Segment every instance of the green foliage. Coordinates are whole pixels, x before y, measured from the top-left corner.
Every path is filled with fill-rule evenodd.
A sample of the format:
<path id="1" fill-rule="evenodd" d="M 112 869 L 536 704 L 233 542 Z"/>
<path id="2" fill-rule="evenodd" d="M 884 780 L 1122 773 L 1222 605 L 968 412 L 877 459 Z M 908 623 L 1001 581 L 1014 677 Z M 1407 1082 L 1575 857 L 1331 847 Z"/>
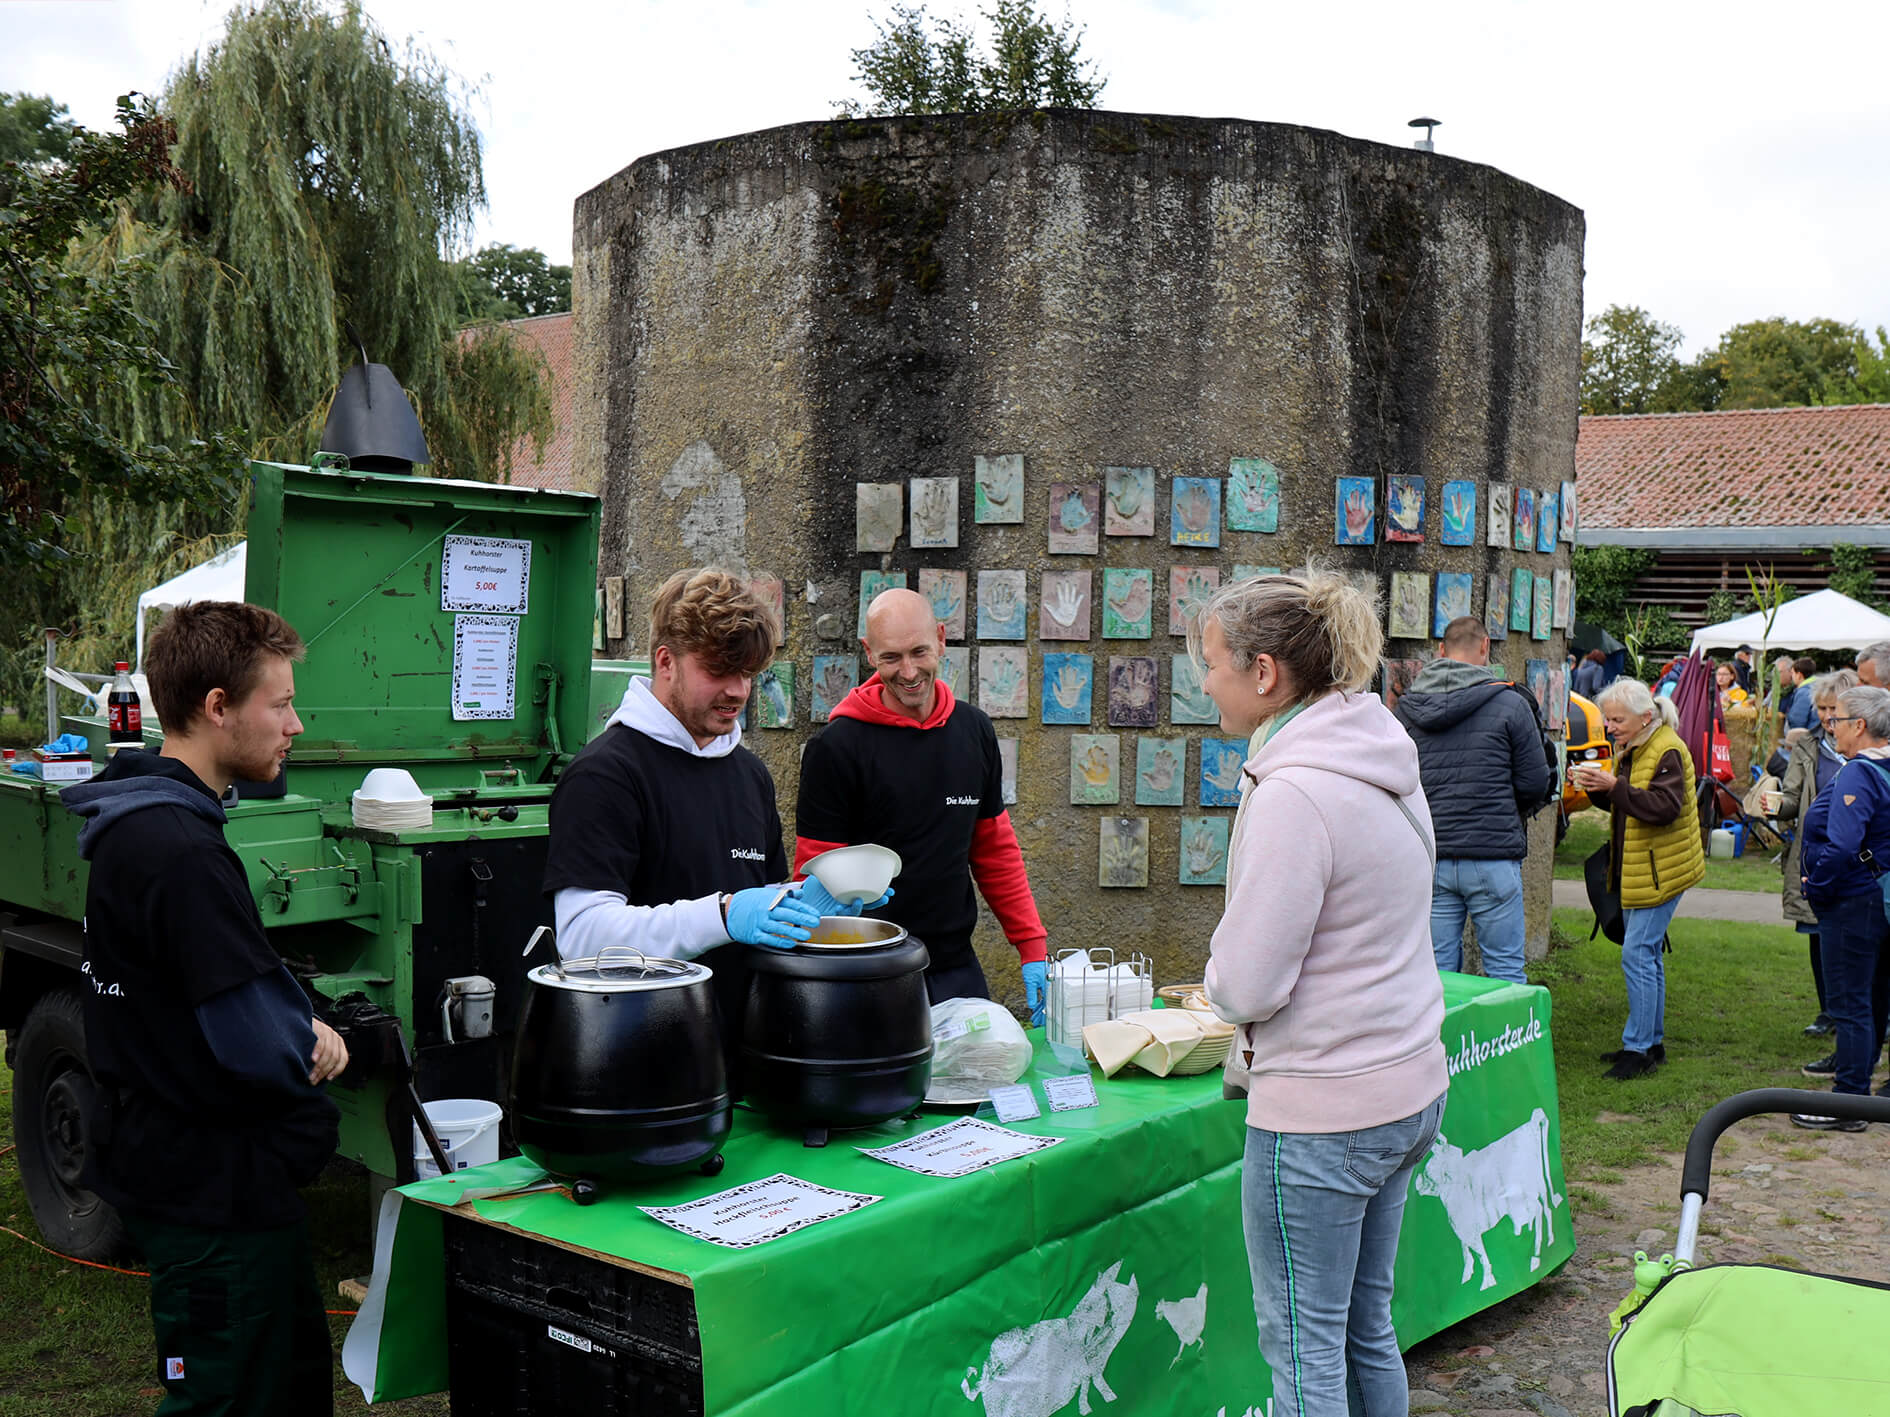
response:
<path id="1" fill-rule="evenodd" d="M 463 452 L 457 454 L 467 466 L 478 469 L 483 480 L 511 482 L 515 450 L 523 438 L 530 437 L 539 458 L 556 430 L 551 391 L 552 373 L 538 349 L 501 326 L 466 331 L 449 352 L 446 377 L 458 394 L 432 419 L 430 435 Z"/>
<path id="2" fill-rule="evenodd" d="M 1829 588 L 1867 605 L 1882 608 L 1875 592 L 1875 553 L 1873 548 L 1840 542 L 1830 548 L 1830 573 L 1828 579 Z"/>
<path id="3" fill-rule="evenodd" d="M 1625 615 L 1623 628 L 1618 636 L 1627 648 L 1631 671 L 1636 678 L 1650 679 L 1667 655 L 1684 650 L 1691 637 L 1666 606 L 1642 604 Z"/>
<path id="4" fill-rule="evenodd" d="M 1572 549 L 1571 562 L 1576 592 L 1577 618 L 1608 630 L 1619 638 L 1627 627 L 1632 588 L 1637 578 L 1657 561 L 1657 552 L 1648 549 L 1613 546 L 1577 546 Z"/>
<path id="5" fill-rule="evenodd" d="M 462 320 L 467 322 L 514 319 L 570 311 L 572 271 L 570 266 L 552 266 L 538 248 L 518 249 L 509 244 L 494 244 L 453 265 L 460 301 Z"/>
<path id="6" fill-rule="evenodd" d="M 1709 625 L 1718 624 L 1749 612 L 1753 607 L 1738 593 L 1729 589 L 1721 588 L 1710 593 L 1704 605 L 1704 623 Z"/>
<path id="7" fill-rule="evenodd" d="M 1613 305 L 1588 320 L 1581 348 L 1582 378 L 1581 411 L 1590 414 L 1635 414 L 1674 411 L 1680 363 L 1676 353 L 1683 336 L 1677 327 L 1661 323 L 1641 307 Z"/>
<path id="8" fill-rule="evenodd" d="M 62 161 L 67 157 L 80 131 L 66 116 L 67 108 L 49 97 L 22 93 L 0 93 L 0 163 L 14 162 L 28 164 Z"/>
<path id="9" fill-rule="evenodd" d="M 119 100 L 120 133 L 102 135 L 74 129 L 65 162 L 0 163 L 0 346 L 6 349 L 0 379 L 0 585 L 43 578 L 69 554 L 60 532 L 64 518 L 86 495 L 109 495 L 137 505 L 182 496 L 216 503 L 228 492 L 238 456 L 225 443 L 134 439 L 95 412 L 106 398 L 137 402 L 182 423 L 182 377 L 135 306 L 134 293 L 142 271 L 135 256 L 117 256 L 77 270 L 64 262 L 70 244 L 112 214 L 117 202 L 153 188 L 181 193 L 189 182 L 168 160 L 173 126 L 151 103 Z"/>
<path id="10" fill-rule="evenodd" d="M 1722 389 L 1714 408 L 1748 409 L 1870 402 L 1884 376 L 1884 341 L 1874 348 L 1860 327 L 1826 318 L 1800 322 L 1775 317 L 1739 324 L 1723 334 L 1718 345 L 1700 356 L 1700 367 L 1716 372 Z"/>
<path id="11" fill-rule="evenodd" d="M 878 37 L 872 45 L 851 51 L 856 81 L 867 94 L 864 107 L 841 104 L 843 112 L 870 114 L 974 112 L 1093 107 L 1107 82 L 1080 53 L 1083 32 L 1067 15 L 1059 26 L 1038 14 L 1034 0 L 994 0 L 979 14 L 991 33 L 988 51 L 981 50 L 974 27 L 956 19 L 933 20 L 922 5 L 893 4 L 890 21 L 872 20 Z"/>

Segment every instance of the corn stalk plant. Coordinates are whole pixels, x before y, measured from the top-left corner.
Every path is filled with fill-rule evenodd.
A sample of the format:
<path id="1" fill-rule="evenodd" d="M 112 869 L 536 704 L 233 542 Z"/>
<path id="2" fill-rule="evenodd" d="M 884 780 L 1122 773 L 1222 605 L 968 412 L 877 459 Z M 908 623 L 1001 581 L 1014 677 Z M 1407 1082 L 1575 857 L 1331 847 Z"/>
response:
<path id="1" fill-rule="evenodd" d="M 1773 567 L 1768 566 L 1758 575 L 1749 564 L 1745 569 L 1751 596 L 1764 620 L 1755 678 L 1758 689 L 1755 731 L 1755 756 L 1761 764 L 1770 757 L 1780 711 L 1778 673 L 1769 655 L 1771 635 L 1778 613 L 1784 604 L 1795 597 L 1791 587 L 1777 578 Z"/>

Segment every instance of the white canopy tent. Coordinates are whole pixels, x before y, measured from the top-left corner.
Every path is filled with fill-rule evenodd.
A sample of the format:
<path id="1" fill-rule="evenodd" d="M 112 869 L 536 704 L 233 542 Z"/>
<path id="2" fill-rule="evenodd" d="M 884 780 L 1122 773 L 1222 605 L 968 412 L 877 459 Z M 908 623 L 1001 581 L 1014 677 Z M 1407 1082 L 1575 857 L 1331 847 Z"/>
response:
<path id="1" fill-rule="evenodd" d="M 1860 649 L 1879 641 L 1890 640 L 1890 617 L 1829 588 L 1793 599 L 1779 608 L 1768 630 L 1764 613 L 1759 611 L 1696 631 L 1691 642 L 1694 651 L 1750 645 L 1757 650 L 1831 650 Z"/>
<path id="2" fill-rule="evenodd" d="M 197 601 L 242 601 L 245 596 L 246 568 L 246 541 L 230 547 L 216 556 L 141 594 L 138 599 L 136 618 L 136 668 L 141 672 L 148 614 L 154 610 L 166 610 Z"/>

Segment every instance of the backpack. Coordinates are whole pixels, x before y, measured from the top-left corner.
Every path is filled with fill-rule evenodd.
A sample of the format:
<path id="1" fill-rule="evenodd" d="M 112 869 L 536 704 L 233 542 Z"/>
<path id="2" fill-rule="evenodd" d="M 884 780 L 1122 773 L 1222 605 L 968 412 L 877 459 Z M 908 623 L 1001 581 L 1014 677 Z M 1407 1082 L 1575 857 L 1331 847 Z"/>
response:
<path id="1" fill-rule="evenodd" d="M 1525 820 L 1532 817 L 1545 807 L 1559 802 L 1562 794 L 1562 780 L 1565 752 L 1562 740 L 1550 734 L 1543 725 L 1535 696 L 1525 685 L 1512 681 L 1497 681 L 1521 696 L 1528 707 L 1548 772 L 1547 784 L 1538 798 L 1528 800 L 1518 799 L 1518 808 Z"/>

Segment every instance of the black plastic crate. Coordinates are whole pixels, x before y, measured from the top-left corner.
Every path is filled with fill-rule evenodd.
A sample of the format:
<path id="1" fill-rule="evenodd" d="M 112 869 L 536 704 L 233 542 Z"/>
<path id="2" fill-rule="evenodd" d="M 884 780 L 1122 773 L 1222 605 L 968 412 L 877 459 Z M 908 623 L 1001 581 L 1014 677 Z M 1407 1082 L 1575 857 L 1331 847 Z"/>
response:
<path id="1" fill-rule="evenodd" d="M 703 1417 L 700 1343 L 692 1289 L 541 1240 L 451 1214 L 444 1217 L 450 1393 L 455 1417 Z"/>

